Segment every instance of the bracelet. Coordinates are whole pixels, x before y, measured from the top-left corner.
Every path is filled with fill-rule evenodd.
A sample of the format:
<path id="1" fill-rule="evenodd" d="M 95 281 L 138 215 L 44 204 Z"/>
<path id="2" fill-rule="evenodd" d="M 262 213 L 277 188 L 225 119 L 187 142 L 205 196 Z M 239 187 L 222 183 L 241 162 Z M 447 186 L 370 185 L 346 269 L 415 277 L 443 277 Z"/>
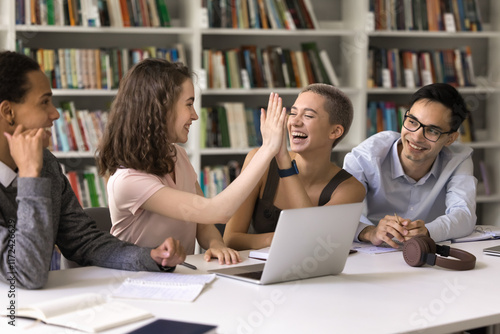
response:
<path id="1" fill-rule="evenodd" d="M 295 160 L 293 160 L 291 161 L 292 167 L 288 169 L 283 169 L 283 170 L 278 168 L 278 175 L 282 178 L 294 175 L 299 173 Z"/>

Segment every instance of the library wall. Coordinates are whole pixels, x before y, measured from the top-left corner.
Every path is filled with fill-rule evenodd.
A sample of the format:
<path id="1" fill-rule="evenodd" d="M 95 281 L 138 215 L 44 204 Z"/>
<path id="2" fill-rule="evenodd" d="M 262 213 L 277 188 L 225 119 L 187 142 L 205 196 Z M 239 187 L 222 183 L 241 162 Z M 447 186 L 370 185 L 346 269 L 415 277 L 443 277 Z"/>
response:
<path id="1" fill-rule="evenodd" d="M 415 0 L 402 2 L 403 6 L 392 8 L 391 4 L 401 3 L 387 0 L 238 0 L 234 2 L 237 10 L 234 14 L 228 0 L 209 0 L 164 1 L 169 15 L 169 24 L 159 16 L 152 20 L 153 11 L 149 12 L 150 26 L 145 27 L 144 11 L 138 9 L 143 0 L 127 0 L 130 27 L 116 22 L 121 8 L 113 8 L 114 19 L 109 21 L 110 26 L 92 27 L 92 8 L 87 8 L 87 24 L 71 26 L 50 25 L 48 21 L 31 24 L 32 17 L 16 16 L 23 4 L 31 4 L 31 0 L 0 2 L 0 49 L 25 48 L 31 50 L 66 49 L 120 50 L 122 54 L 130 54 L 129 67 L 133 63 L 131 51 L 135 49 L 149 50 L 182 46 L 187 64 L 195 71 L 196 107 L 200 117 L 203 109 L 216 108 L 224 104 L 238 103 L 248 109 L 266 106 L 270 91 L 279 92 L 288 108 L 292 105 L 302 86 L 289 81 L 295 75 L 289 71 L 288 82 L 283 77 L 278 86 L 256 86 L 255 67 L 245 65 L 243 46 L 254 46 L 260 50 L 278 48 L 298 54 L 304 51 L 303 44 L 314 42 L 318 50 L 325 52 L 338 80 L 336 84 L 351 98 L 355 111 L 354 122 L 349 134 L 332 153 L 332 160 L 341 165 L 344 155 L 374 131 L 369 106 L 389 106 L 401 114 L 419 83 L 408 84 L 403 63 L 403 50 L 413 53 L 417 59 L 423 52 L 428 52 L 434 72 L 442 50 L 452 50 L 448 55 L 458 55 L 461 51 L 470 50 L 471 63 L 462 63 L 462 76 L 468 80 L 453 79 L 472 110 L 472 120 L 468 134 L 463 128 L 462 140 L 474 149 L 475 174 L 480 184 L 477 198 L 479 222 L 500 225 L 500 171 L 497 163 L 500 153 L 499 113 L 500 99 L 500 21 L 500 2 L 493 0 L 446 1 L 441 8 L 439 0 Z M 189 142 L 186 147 L 196 171 L 201 175 L 206 166 L 225 165 L 236 160 L 241 165 L 246 154 L 254 145 L 251 139 L 243 147 L 207 145 L 208 126 L 201 117 L 192 124 Z M 108 110 L 117 87 L 101 88 L 69 89 L 54 88 L 54 104 L 59 107 L 64 101 L 73 101 L 77 110 Z M 211 75 L 205 57 L 206 52 L 219 52 L 225 56 L 231 50 L 235 50 L 237 69 L 226 73 L 226 87 L 210 86 Z M 72 170 L 84 169 L 93 163 L 93 151 L 54 152 Z M 370 50 L 394 51 L 392 71 L 378 63 L 374 66 Z M 227 79 L 240 80 L 240 87 L 234 88 L 227 85 Z M 120 1 L 89 1 L 85 3 L 111 3 L 120 4 Z M 412 68 L 414 76 L 423 76 L 422 69 Z M 392 75 L 399 79 L 388 85 L 386 79 Z M 466 4 L 461 14 L 456 10 L 459 3 Z M 263 29 L 262 12 L 266 18 L 268 29 Z M 468 28 L 462 28 L 462 20 L 469 19 Z M 445 81 L 444 77 L 429 72 L 430 76 Z M 58 8 L 59 0 L 47 1 Z M 380 79 L 385 68 L 386 83 Z M 451 20 L 455 26 L 455 32 L 450 31 Z M 80 0 L 70 0 L 73 4 L 84 3 Z M 294 24 L 302 29 L 288 29 Z M 443 61 L 441 68 L 451 65 Z M 427 29 L 422 28 L 427 17 Z M 396 116 L 393 123 L 400 125 Z M 223 23 L 227 27 L 214 27 Z M 422 16 L 424 6 L 427 14 Z M 223 18 L 223 13 L 232 16 Z M 286 60 L 281 66 L 287 66 Z"/>

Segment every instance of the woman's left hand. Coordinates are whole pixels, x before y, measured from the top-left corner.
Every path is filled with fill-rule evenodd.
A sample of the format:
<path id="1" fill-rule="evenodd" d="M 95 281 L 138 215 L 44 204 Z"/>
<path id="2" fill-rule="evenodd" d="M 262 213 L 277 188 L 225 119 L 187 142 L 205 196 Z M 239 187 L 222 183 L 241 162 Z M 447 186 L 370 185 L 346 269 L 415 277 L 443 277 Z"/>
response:
<path id="1" fill-rule="evenodd" d="M 227 247 L 221 243 L 220 245 L 216 245 L 209 248 L 205 253 L 204 258 L 207 262 L 211 260 L 211 258 L 217 258 L 220 265 L 221 264 L 236 264 L 242 261 L 240 257 L 239 252 Z"/>

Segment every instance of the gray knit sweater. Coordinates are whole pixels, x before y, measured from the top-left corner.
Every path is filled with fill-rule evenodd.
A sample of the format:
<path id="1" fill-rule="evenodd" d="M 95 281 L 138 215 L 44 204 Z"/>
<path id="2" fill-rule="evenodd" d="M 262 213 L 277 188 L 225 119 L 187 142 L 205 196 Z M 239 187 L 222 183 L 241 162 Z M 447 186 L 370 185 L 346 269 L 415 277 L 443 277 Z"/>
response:
<path id="1" fill-rule="evenodd" d="M 0 184 L 0 243 L 1 251 L 0 280 L 12 282 L 14 276 L 16 285 L 30 289 L 43 287 L 47 280 L 53 248 L 56 244 L 65 257 L 82 265 L 92 265 L 127 270 L 160 271 L 159 266 L 150 258 L 150 248 L 143 248 L 119 240 L 108 233 L 98 230 L 95 223 L 82 209 L 74 193 L 57 160 L 48 150 L 44 150 L 44 161 L 40 178 L 18 178 L 17 188 L 10 186 L 6 188 Z"/>

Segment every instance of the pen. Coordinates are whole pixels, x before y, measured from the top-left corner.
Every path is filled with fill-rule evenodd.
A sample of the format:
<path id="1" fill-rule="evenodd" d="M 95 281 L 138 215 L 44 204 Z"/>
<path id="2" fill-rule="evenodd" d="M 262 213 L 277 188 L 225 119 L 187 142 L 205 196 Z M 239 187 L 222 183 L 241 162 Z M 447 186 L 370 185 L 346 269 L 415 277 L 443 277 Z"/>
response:
<path id="1" fill-rule="evenodd" d="M 399 225 L 402 225 L 397 214 L 395 212 L 394 215 L 395 216 L 397 221 Z"/>
<path id="2" fill-rule="evenodd" d="M 180 264 L 191 269 L 196 270 L 197 268 L 197 267 L 191 264 L 184 262 L 183 262 Z"/>

